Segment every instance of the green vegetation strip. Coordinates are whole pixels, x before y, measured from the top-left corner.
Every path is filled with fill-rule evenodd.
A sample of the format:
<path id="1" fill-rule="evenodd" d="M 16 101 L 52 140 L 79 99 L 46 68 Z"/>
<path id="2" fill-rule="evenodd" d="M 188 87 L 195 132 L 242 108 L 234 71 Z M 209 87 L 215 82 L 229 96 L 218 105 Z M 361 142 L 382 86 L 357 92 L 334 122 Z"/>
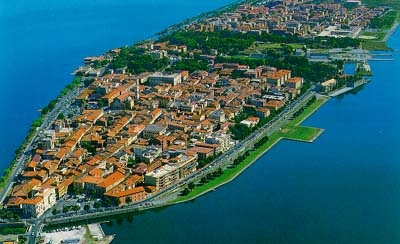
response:
<path id="1" fill-rule="evenodd" d="M 389 50 L 388 46 L 387 46 L 386 42 L 382 41 L 368 40 L 364 40 L 363 39 L 362 44 L 363 49 L 368 50 Z"/>
<path id="2" fill-rule="evenodd" d="M 328 99 L 329 98 L 321 97 L 316 100 L 316 101 L 306 108 L 304 110 L 301 114 L 292 120 L 287 123 L 286 125 L 289 126 L 299 125 L 301 123 L 306 119 L 314 112 L 325 103 Z"/>
<path id="3" fill-rule="evenodd" d="M 180 196 L 168 203 L 173 204 L 183 202 L 195 199 L 197 197 L 231 181 L 243 172 L 248 167 L 266 152 L 282 139 L 292 139 L 303 141 L 312 141 L 321 133 L 321 129 L 299 126 L 298 125 L 308 117 L 327 101 L 327 98 L 319 98 L 314 103 L 309 106 L 298 116 L 294 119 L 288 122 L 281 130 L 270 135 L 267 142 L 258 148 L 249 152 L 249 156 L 244 159 L 245 160 L 235 167 L 229 167 L 223 171 L 222 175 L 208 182 L 201 185 L 197 185 L 191 192 L 184 196 Z M 288 129 L 288 132 L 283 133 L 282 130 Z"/>
<path id="4" fill-rule="evenodd" d="M 311 142 L 321 133 L 321 129 L 317 128 L 298 126 L 285 126 L 278 132 L 276 133 L 278 134 L 283 138 L 300 141 Z"/>

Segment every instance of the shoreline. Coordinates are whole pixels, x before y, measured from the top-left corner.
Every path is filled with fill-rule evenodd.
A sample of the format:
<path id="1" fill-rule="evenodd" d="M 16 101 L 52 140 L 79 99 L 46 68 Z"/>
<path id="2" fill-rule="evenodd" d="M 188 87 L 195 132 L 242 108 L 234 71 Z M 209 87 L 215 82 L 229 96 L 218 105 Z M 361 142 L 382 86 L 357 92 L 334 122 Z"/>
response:
<path id="1" fill-rule="evenodd" d="M 227 184 L 233 181 L 252 165 L 261 157 L 265 154 L 270 150 L 282 140 L 288 140 L 300 142 L 311 143 L 315 141 L 325 130 L 320 128 L 319 131 L 311 140 L 299 140 L 288 138 L 282 136 L 278 136 L 272 144 L 268 146 L 255 156 L 255 158 L 248 162 L 247 162 L 245 166 L 235 173 L 233 174 L 231 178 L 214 186 L 210 187 L 204 191 L 190 198 L 174 202 L 174 200 L 171 201 L 162 206 L 161 207 L 174 205 L 191 201 L 208 193 L 215 190 L 215 189 Z M 330 98 L 321 97 L 319 99 L 323 100 L 317 107 L 307 113 L 303 118 L 299 121 L 294 125 L 298 126 L 302 123 L 308 118 L 312 115 L 327 102 Z M 279 132 L 278 131 L 271 134 L 272 137 L 275 134 Z M 255 152 L 251 151 L 250 153 Z"/>
<path id="2" fill-rule="evenodd" d="M 400 24 L 399 20 L 398 22 L 397 20 L 395 24 L 394 22 L 394 24 L 389 30 L 386 34 L 384 38 L 381 40 L 386 43 L 387 43 L 387 42 L 396 30 Z"/>
<path id="3" fill-rule="evenodd" d="M 174 198 L 168 199 L 169 194 L 168 194 L 159 200 L 167 198 L 167 200 L 161 202 L 157 204 L 151 205 L 145 207 L 131 208 L 122 208 L 107 214 L 105 213 L 94 213 L 95 216 L 89 217 L 89 219 L 108 219 L 114 216 L 128 213 L 139 212 L 146 210 L 161 208 L 194 200 L 199 197 L 206 194 L 211 191 L 214 191 L 215 189 L 231 182 L 239 176 L 262 156 L 270 150 L 278 143 L 282 140 L 292 140 L 283 136 L 280 131 L 276 131 L 268 135 L 269 139 L 265 144 L 256 149 L 248 152 L 250 153 L 249 158 L 254 154 L 253 158 L 246 162 L 247 158 L 241 163 L 234 168 L 228 168 L 224 170 L 224 173 L 229 174 L 226 180 L 212 186 L 213 180 L 212 180 L 202 185 L 206 185 L 205 189 L 197 194 L 189 197 L 190 198 L 179 200 L 180 195 Z M 314 113 L 330 99 L 322 96 L 317 99 L 315 103 L 319 102 L 312 110 L 308 111 L 297 121 L 292 122 L 295 126 L 300 124 Z M 68 224 L 82 221 L 81 216 L 78 216 L 60 219 L 53 219 L 49 222 L 43 224 L 46 226 L 50 226 L 56 222 L 57 224 L 68 223 Z M 315 134 L 311 140 L 312 141 L 316 140 L 321 135 L 324 130 L 320 129 L 319 133 Z M 182 190 L 182 186 L 176 189 Z M 304 141 L 306 143 L 310 143 L 310 141 Z M 298 140 L 299 143 L 303 141 Z M 227 170 L 233 170 L 230 172 Z M 218 177 L 214 179 L 215 181 Z M 207 184 L 212 184 L 208 186 Z"/>

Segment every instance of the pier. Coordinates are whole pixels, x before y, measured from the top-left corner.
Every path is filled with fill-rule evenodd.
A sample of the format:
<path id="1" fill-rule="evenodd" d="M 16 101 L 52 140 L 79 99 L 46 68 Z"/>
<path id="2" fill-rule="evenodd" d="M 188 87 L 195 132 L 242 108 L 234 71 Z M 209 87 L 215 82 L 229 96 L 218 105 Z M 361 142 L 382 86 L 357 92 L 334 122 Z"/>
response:
<path id="1" fill-rule="evenodd" d="M 335 91 L 329 94 L 330 97 L 335 97 L 344 94 L 357 88 L 369 82 L 369 80 L 367 79 L 363 79 L 356 82 L 355 82 L 353 86 L 347 86 L 341 89 Z"/>
<path id="2" fill-rule="evenodd" d="M 373 58 L 369 60 L 372 61 L 393 61 L 396 59 L 392 59 L 378 58 Z"/>

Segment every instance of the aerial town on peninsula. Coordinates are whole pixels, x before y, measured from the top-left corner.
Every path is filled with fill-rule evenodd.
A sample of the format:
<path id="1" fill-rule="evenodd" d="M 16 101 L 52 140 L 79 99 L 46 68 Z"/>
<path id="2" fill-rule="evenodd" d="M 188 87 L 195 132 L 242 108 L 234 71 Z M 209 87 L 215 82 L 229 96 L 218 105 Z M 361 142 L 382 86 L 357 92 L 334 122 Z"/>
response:
<path id="1" fill-rule="evenodd" d="M 318 43 L 326 48 L 359 48 L 360 42 L 354 39 L 375 19 L 385 14 L 389 9 L 385 7 L 371 8 L 361 5 L 361 1 L 346 1 L 350 8 L 340 3 L 318 3 L 314 1 L 287 0 L 283 1 L 258 1 L 254 3 L 238 5 L 231 11 L 187 24 L 181 30 L 163 35 L 159 39 L 140 42 L 132 46 L 113 49 L 103 55 L 84 58 L 85 65 L 75 72 L 81 83 L 73 89 L 80 92 L 48 127 L 39 131 L 32 145 L 28 150 L 29 159 L 18 173 L 17 179 L 4 203 L 4 209 L 14 212 L 24 218 L 36 218 L 53 208 L 53 215 L 69 211 L 56 203 L 71 196 L 82 195 L 90 205 L 87 209 L 80 205 L 78 211 L 114 206 L 122 206 L 140 202 L 175 184 L 205 167 L 214 159 L 226 152 L 254 131 L 268 122 L 302 95 L 313 89 L 325 94 L 346 84 L 347 77 L 342 74 L 343 62 L 329 60 L 323 64 L 307 61 L 309 51 L 303 41 Z M 268 49 L 268 45 L 273 45 L 272 38 L 282 41 L 277 49 Z M 237 35 L 247 39 L 239 43 L 229 42 Z M 347 43 L 335 44 L 336 37 L 343 37 Z M 292 64 L 290 60 L 305 64 Z M 268 63 L 268 58 L 276 61 Z"/>

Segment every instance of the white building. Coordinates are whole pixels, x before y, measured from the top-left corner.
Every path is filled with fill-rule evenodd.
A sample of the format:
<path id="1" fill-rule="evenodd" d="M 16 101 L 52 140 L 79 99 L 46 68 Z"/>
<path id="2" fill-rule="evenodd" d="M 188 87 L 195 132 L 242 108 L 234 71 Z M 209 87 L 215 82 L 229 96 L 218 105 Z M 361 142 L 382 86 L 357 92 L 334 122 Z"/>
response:
<path id="1" fill-rule="evenodd" d="M 34 198 L 24 200 L 22 204 L 22 208 L 24 216 L 31 217 L 35 217 L 35 218 L 40 216 L 46 211 L 52 207 L 56 202 L 56 193 L 55 188 L 51 187 L 47 188 L 42 188 L 35 194 Z"/>
<path id="2" fill-rule="evenodd" d="M 155 86 L 161 84 L 159 83 L 164 83 L 171 84 L 174 86 L 180 83 L 181 83 L 182 77 L 183 76 L 179 73 L 166 74 L 164 73 L 157 72 L 150 76 L 149 75 L 148 81 L 151 86 Z"/>
<path id="3" fill-rule="evenodd" d="M 163 166 L 158 168 L 153 171 L 146 174 L 144 180 L 146 185 L 148 185 L 155 186 L 157 191 L 161 189 L 163 189 L 174 184 L 175 183 L 179 180 L 179 172 L 178 167 L 169 165 L 165 165 Z"/>

